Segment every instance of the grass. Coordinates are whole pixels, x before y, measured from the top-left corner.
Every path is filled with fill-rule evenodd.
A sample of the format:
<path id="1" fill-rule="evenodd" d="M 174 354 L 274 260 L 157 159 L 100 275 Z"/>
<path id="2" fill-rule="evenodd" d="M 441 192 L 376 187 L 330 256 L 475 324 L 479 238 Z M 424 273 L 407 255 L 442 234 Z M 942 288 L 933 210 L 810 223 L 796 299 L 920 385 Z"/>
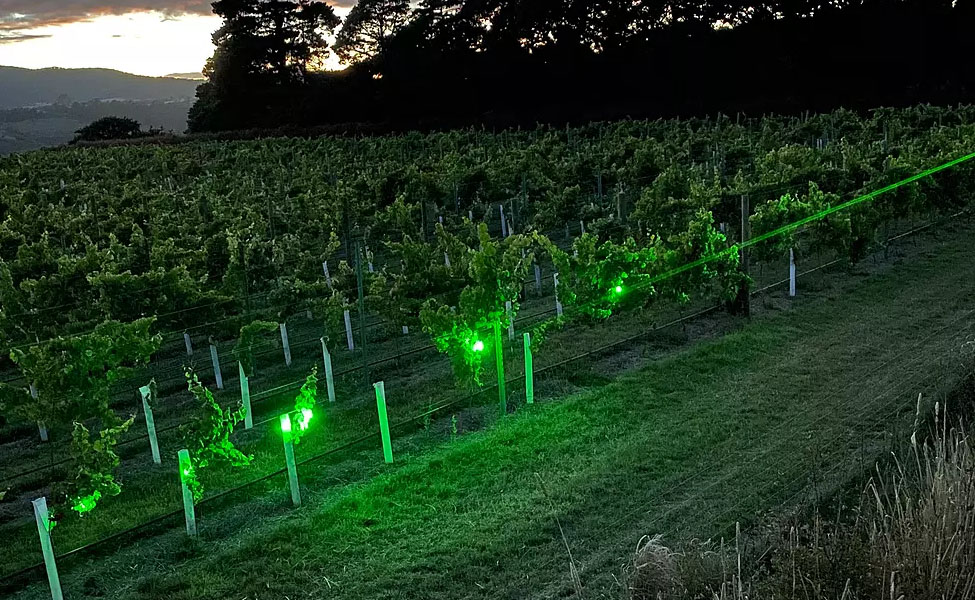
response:
<path id="1" fill-rule="evenodd" d="M 81 520 L 72 517 L 58 526 L 62 550 L 72 549 L 181 508 L 174 457 L 181 443 L 176 431 L 160 431 L 163 466 L 151 465 L 145 439 L 121 446 L 123 495 L 102 501 L 98 509 Z M 395 420 L 419 413 L 446 400 L 464 398 L 467 393 L 455 388 L 447 359 L 432 352 L 384 364 L 381 375 L 390 391 L 391 416 Z M 295 391 L 283 391 L 266 398 L 258 407 L 255 431 L 236 431 L 234 441 L 247 452 L 255 455 L 255 462 L 245 471 L 209 469 L 202 474 L 211 495 L 282 468 L 276 416 L 291 404 Z M 321 408 L 328 429 L 315 428 L 298 451 L 299 458 L 341 445 L 376 430 L 373 388 L 354 375 L 337 379 L 338 403 Z M 20 544 L 31 543 L 35 534 L 29 499 L 50 494 L 50 483 L 70 473 L 65 465 L 15 480 L 0 508 L 0 534 L 17 543 L 0 548 L 0 574 L 8 574 L 35 563 L 37 557 L 17 551 Z M 593 347 L 632 336 L 634 331 L 645 331 L 656 322 L 677 318 L 671 307 L 664 304 L 647 313 L 628 314 L 600 324 L 552 334 L 535 364 L 540 370 Z M 475 430 L 494 420 L 490 390 L 478 398 L 465 401 L 447 421 L 430 420 L 434 435 Z M 285 370 L 277 351 L 262 363 L 257 375 L 250 380 L 252 393 L 289 381 L 318 361 L 317 337 L 310 353 L 295 353 L 294 367 Z M 560 395 L 572 390 L 607 384 L 610 378 L 573 367 L 557 371 L 546 389 L 546 377 L 539 377 L 540 394 Z M 673 347 L 686 341 L 683 333 L 664 329 L 643 350 Z M 164 396 L 157 427 L 174 420 L 188 397 L 183 385 L 182 404 Z M 16 465 L 15 471 L 24 467 L 23 443 L 4 446 L 5 465 Z M 507 347 L 509 377 L 521 377 L 520 347 L 517 343 Z M 394 336 L 371 346 L 379 355 L 389 355 L 402 348 L 403 337 Z M 63 447 L 27 445 L 29 449 L 52 459 L 63 456 Z M 355 476 L 368 478 L 375 472 L 370 457 L 363 458 Z M 235 401 L 238 391 L 229 387 L 215 396 L 224 404 Z M 545 299 L 529 302 L 523 314 L 538 315 L 538 304 L 550 305 Z M 336 353 L 346 365 L 360 360 L 355 356 Z M 611 366 L 607 374 L 626 368 L 626 352 L 621 363 Z M 520 402 L 517 384 L 511 387 L 513 407 Z M 314 330 L 312 322 L 305 322 L 297 331 Z M 270 423 L 260 423 L 264 416 L 271 416 Z M 142 431 L 140 422 L 132 432 Z M 323 380 L 320 395 L 325 396 Z"/>
<path id="2" fill-rule="evenodd" d="M 892 587 L 896 596 L 960 599 L 975 597 L 975 513 L 971 510 L 975 503 L 975 458 L 969 437 L 963 428 L 949 431 L 944 428 L 928 443 L 912 444 L 912 451 L 885 476 L 881 475 L 868 486 L 869 518 L 861 521 L 861 531 L 870 554 L 867 563 L 875 567 L 866 577 L 869 582 L 863 586 L 878 591 Z M 943 413 L 941 426 L 946 425 Z"/>
<path id="3" fill-rule="evenodd" d="M 116 386 L 112 405 L 121 418 L 141 411 L 137 389 L 152 377 L 156 377 L 161 397 L 156 401 L 155 418 L 157 428 L 161 431 L 183 422 L 189 398 L 183 374 L 184 365 L 193 367 L 206 385 L 210 385 L 218 401 L 225 404 L 240 400 L 236 366 L 231 350 L 237 340 L 218 342 L 225 390 L 215 389 L 210 358 L 204 339 L 197 340 L 193 357 L 185 356 L 182 335 L 165 342 L 149 368 L 143 369 Z M 415 328 L 411 336 L 403 336 L 398 326 L 387 323 L 373 326 L 367 323 L 369 339 L 367 356 L 360 350 L 351 353 L 345 349 L 344 332 L 330 343 L 336 376 L 337 396 L 340 402 L 369 400 L 372 381 L 365 382 L 367 372 L 361 369 L 365 359 L 383 364 L 372 366 L 370 376 L 381 372 L 385 377 L 416 378 L 413 369 L 425 377 L 434 371 L 437 376 L 448 375 L 447 390 L 451 388 L 446 360 L 438 356 L 428 337 Z M 322 368 L 320 338 L 323 332 L 321 322 L 309 319 L 302 312 L 289 320 L 291 346 L 294 360 L 291 368 L 285 368 L 279 338 L 269 333 L 256 352 L 259 369 L 250 380 L 255 419 L 274 418 L 293 397 L 308 371 L 314 366 Z M 0 438 L 4 459 L 0 465 L 0 483 L 12 486 L 12 496 L 21 491 L 43 490 L 45 484 L 60 479 L 65 470 L 63 465 L 49 466 L 62 459 L 70 434 L 69 429 L 51 430 L 52 443 L 38 443 L 35 423 L 8 423 L 0 427 Z M 123 458 L 145 455 L 149 450 L 141 415 L 139 421 L 124 439 L 120 448 Z M 552 298 L 530 298 L 522 308 L 519 327 L 538 320 L 540 315 L 554 306 Z M 391 359 L 404 352 L 414 352 L 405 358 Z M 41 470 L 26 476 L 14 476 L 35 469 Z M 275 392 L 278 388 L 292 384 L 287 390 Z M 357 344 L 362 344 L 356 328 Z"/>
<path id="4" fill-rule="evenodd" d="M 366 357 L 361 350 L 347 352 L 343 332 L 330 343 L 336 375 L 337 394 L 340 401 L 370 402 L 372 381 L 365 380 L 379 373 L 398 388 L 416 378 L 414 369 L 423 377 L 448 375 L 430 383 L 439 390 L 451 388 L 446 360 L 436 354 L 428 337 L 414 327 L 412 336 L 403 336 L 399 327 L 378 319 L 366 325 L 369 337 L 368 358 L 373 365 L 367 371 L 361 368 Z M 136 389 L 155 376 L 160 395 L 155 408 L 156 427 L 162 432 L 184 421 L 189 400 L 183 375 L 184 365 L 193 367 L 204 383 L 212 385 L 213 374 L 205 336 L 196 335 L 193 357 L 185 356 L 182 334 L 166 341 L 149 366 L 116 385 L 112 406 L 123 419 L 142 412 Z M 275 334 L 268 334 L 257 351 L 259 369 L 250 380 L 256 420 L 275 418 L 304 380 L 302 374 L 321 362 L 319 339 L 323 333 L 321 324 L 315 319 L 310 320 L 301 312 L 288 320 L 294 365 L 289 369 L 284 366 L 280 342 Z M 10 488 L 10 497 L 27 492 L 44 493 L 48 483 L 62 479 L 69 470 L 61 463 L 70 433 L 68 429 L 51 427 L 52 443 L 38 443 L 35 423 L 14 422 L 0 426 L 0 439 L 4 460 L 0 462 L 0 485 Z M 602 326 L 593 339 L 599 342 L 644 329 L 662 314 L 669 320 L 670 306 L 660 310 L 656 307 L 649 315 L 627 315 Z M 539 299 L 532 292 L 521 307 L 518 326 L 519 332 L 554 313 L 554 296 L 547 276 Z M 217 340 L 226 390 L 212 390 L 218 401 L 224 404 L 238 401 L 237 370 L 231 350 L 236 341 Z M 142 423 L 138 423 L 124 438 L 119 450 L 124 459 L 138 457 L 147 462 L 148 445 Z M 761 264 L 756 284 L 763 285 L 788 269 L 784 261 L 774 261 L 765 278 L 766 265 Z M 588 342 L 569 335 L 557 341 L 562 355 L 569 357 Z M 509 356 L 518 355 L 519 348 L 509 348 Z M 411 352 L 406 358 L 393 359 L 402 352 Z M 0 506 L 0 523 L 5 521 L 4 512 Z"/>
<path id="5" fill-rule="evenodd" d="M 420 431 L 395 440 L 397 463 L 384 469 L 377 448 L 356 449 L 301 468 L 304 508 L 290 511 L 282 478 L 199 514 L 202 539 L 189 545 L 178 530 L 132 543 L 107 556 L 78 557 L 62 564 L 66 596 L 179 600 L 193 598 L 551 598 L 581 593 L 586 598 L 620 595 L 619 570 L 644 535 L 661 533 L 674 540 L 714 537 L 781 505 L 803 505 L 828 496 L 862 474 L 912 423 L 917 392 L 933 392 L 961 377 L 959 357 L 975 323 L 968 301 L 975 289 L 970 247 L 965 234 L 936 242 L 923 256 L 886 268 L 875 277 L 846 283 L 847 290 L 807 297 L 793 310 L 756 320 L 739 331 L 660 358 L 612 381 L 602 377 L 620 362 L 618 353 L 568 366 L 568 372 L 536 383 L 537 397 L 563 397 L 520 410 L 487 430 L 461 435 L 452 443 L 448 431 Z M 16 597 L 41 598 L 48 592 L 38 583 Z M 591 372 L 598 387 L 580 391 L 568 381 L 585 382 Z M 578 577 L 570 577 L 567 543 Z"/>
<path id="6" fill-rule="evenodd" d="M 628 600 L 674 600 L 681 598 L 720 600 L 806 600 L 911 599 L 968 600 L 975 597 L 975 515 L 971 510 L 975 497 L 975 454 L 963 418 L 950 430 L 943 405 L 936 408 L 931 428 L 920 413 L 913 433 L 892 458 L 881 463 L 868 483 L 853 494 L 851 507 L 838 500 L 833 517 L 823 513 L 831 507 L 799 519 L 774 519 L 751 531 L 736 531 L 734 546 L 692 543 L 673 551 L 655 537 L 642 540 L 624 574 Z M 952 403 L 963 402 L 961 411 L 970 421 L 975 378 L 970 377 L 953 393 Z"/>
<path id="7" fill-rule="evenodd" d="M 62 548 L 71 549 L 181 508 L 174 454 L 180 446 L 177 431 L 159 434 L 164 463 L 157 467 L 148 462 L 147 444 L 123 446 L 121 454 L 125 460 L 122 468 L 123 494 L 116 498 L 103 500 L 98 509 L 83 519 L 71 518 L 58 527 Z M 392 420 L 396 421 L 423 411 L 433 404 L 452 398 L 466 398 L 468 394 L 455 388 L 446 357 L 416 357 L 386 366 L 381 376 L 387 381 Z M 359 382 L 344 380 L 337 404 L 320 407 L 318 423 L 327 423 L 327 427 L 315 426 L 298 448 L 298 460 L 377 431 L 374 392 Z M 201 475 L 210 493 L 219 492 L 282 468 L 281 445 L 277 422 L 275 418 L 249 432 L 239 428 L 233 439 L 241 448 L 256 457 L 250 468 L 240 471 L 208 469 Z M 555 347 L 538 363 L 540 367 L 585 349 L 595 336 L 624 334 L 635 327 L 646 326 L 653 318 L 649 315 L 635 315 L 630 319 L 620 319 L 609 327 L 591 329 L 588 335 L 556 334 L 568 341 Z M 492 400 L 486 395 L 460 405 L 459 430 L 465 431 L 491 420 Z M 0 526 L 0 533 L 21 543 L 31 543 L 35 534 L 29 508 L 22 507 L 13 518 Z M 8 511 L 24 503 L 30 498 L 47 493 L 48 473 L 42 473 L 33 478 L 18 481 L 10 496 L 20 503 L 7 502 Z M 19 552 L 16 545 L 0 547 L 0 560 L 4 574 L 35 563 L 36 557 Z M 276 415 L 292 403 L 295 392 L 282 392 L 266 400 L 261 415 Z M 253 381 L 274 382 L 273 376 L 289 379 L 299 372 L 297 366 L 290 370 L 281 369 L 252 380 L 252 391 L 259 389 Z M 369 478 L 376 469 L 368 453 L 350 476 Z M 320 396 L 325 403 L 324 377 L 320 378 Z M 224 401 L 235 391 L 225 390 L 221 395 Z M 516 356 L 514 348 L 508 347 L 509 358 Z M 509 374 L 517 376 L 519 368 L 510 368 Z"/>

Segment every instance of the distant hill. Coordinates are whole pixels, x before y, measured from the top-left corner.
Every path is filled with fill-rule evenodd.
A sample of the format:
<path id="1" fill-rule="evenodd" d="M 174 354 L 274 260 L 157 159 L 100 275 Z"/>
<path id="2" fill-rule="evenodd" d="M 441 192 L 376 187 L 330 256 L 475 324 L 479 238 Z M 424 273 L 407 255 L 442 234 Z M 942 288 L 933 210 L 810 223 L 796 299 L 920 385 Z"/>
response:
<path id="1" fill-rule="evenodd" d="M 190 73 L 175 73 L 164 76 L 167 78 L 183 79 L 186 80 L 203 81 L 206 77 L 201 72 L 194 72 Z"/>
<path id="2" fill-rule="evenodd" d="M 66 69 L 54 68 L 35 70 L 0 66 L 0 155 L 63 144 L 71 140 L 78 129 L 99 118 L 106 116 L 128 117 L 139 121 L 145 129 L 153 127 L 180 133 L 186 129 L 186 116 L 193 102 L 198 81 L 191 79 L 191 73 L 159 78 L 139 76 L 107 69 Z"/>
<path id="3" fill-rule="evenodd" d="M 198 82 L 190 79 L 144 77 L 107 69 L 69 69 L 53 68 L 33 70 L 14 67 L 0 66 L 0 109 L 6 109 L 55 103 L 64 104 L 112 99 L 127 100 L 169 100 L 193 98 Z"/>
<path id="4" fill-rule="evenodd" d="M 93 121 L 106 116 L 128 117 L 140 122 L 144 129 L 152 128 L 181 133 L 186 129 L 186 118 L 193 101 L 187 97 L 182 99 L 138 101 L 130 100 L 77 102 L 68 105 L 54 104 L 35 107 L 0 110 L 0 155 L 65 144 L 75 137 L 75 132 Z"/>

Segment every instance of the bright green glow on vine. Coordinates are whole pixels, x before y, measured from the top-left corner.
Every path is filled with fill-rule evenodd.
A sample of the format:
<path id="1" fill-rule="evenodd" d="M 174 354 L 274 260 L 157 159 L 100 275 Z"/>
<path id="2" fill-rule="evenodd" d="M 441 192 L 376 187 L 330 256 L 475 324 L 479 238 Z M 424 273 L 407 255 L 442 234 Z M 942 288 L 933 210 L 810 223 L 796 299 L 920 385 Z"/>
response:
<path id="1" fill-rule="evenodd" d="M 615 291 L 616 294 L 622 294 L 623 290 L 623 288 L 621 285 L 617 285 L 619 286 L 616 286 Z"/>
<path id="2" fill-rule="evenodd" d="M 476 340 L 472 346 L 472 350 L 475 352 L 481 352 L 484 350 L 485 346 L 482 340 Z"/>
<path id="3" fill-rule="evenodd" d="M 312 410 L 308 408 L 301 408 L 301 415 L 299 421 L 299 430 L 304 431 L 308 429 L 310 421 L 314 415 Z"/>
<path id="4" fill-rule="evenodd" d="M 643 284 L 649 286 L 678 274 L 717 260 L 725 256 L 737 253 L 742 249 L 755 245 L 774 237 L 790 233 L 812 222 L 820 220 L 834 213 L 848 209 L 873 199 L 881 195 L 948 169 L 975 158 L 975 152 L 927 170 L 864 195 L 824 210 L 741 243 L 730 247 L 725 250 L 701 258 L 646 280 Z"/>
<path id="5" fill-rule="evenodd" d="M 92 493 L 75 499 L 75 502 L 71 508 L 82 515 L 93 510 L 96 506 L 98 501 L 101 497 L 100 491 L 96 490 Z"/>
<path id="6" fill-rule="evenodd" d="M 195 479 L 195 471 L 193 466 L 187 457 L 187 462 L 183 463 L 181 460 L 181 476 L 183 480 L 187 481 L 191 481 Z"/>

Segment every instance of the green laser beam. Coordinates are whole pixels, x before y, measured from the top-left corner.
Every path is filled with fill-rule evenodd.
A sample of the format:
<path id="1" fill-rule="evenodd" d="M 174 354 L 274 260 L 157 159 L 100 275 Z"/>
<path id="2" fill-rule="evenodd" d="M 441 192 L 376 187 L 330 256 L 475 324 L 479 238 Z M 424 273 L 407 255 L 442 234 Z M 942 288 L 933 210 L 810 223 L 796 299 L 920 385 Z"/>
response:
<path id="1" fill-rule="evenodd" d="M 641 283 L 638 287 L 650 286 L 658 282 L 681 273 L 714 261 L 774 237 L 794 231 L 809 223 L 870 200 L 903 186 L 956 166 L 967 161 L 975 159 L 975 152 L 953 160 L 933 168 L 928 169 L 917 174 L 846 202 L 829 208 L 776 229 L 708 256 L 703 257 L 661 274 L 652 277 Z M 475 343 L 474 350 L 478 351 L 484 349 L 481 341 Z M 617 290 L 623 286 L 617 286 Z"/>
<path id="2" fill-rule="evenodd" d="M 650 285 L 678 274 L 711 262 L 774 237 L 794 231 L 811 222 L 822 219 L 832 214 L 873 199 L 881 195 L 934 174 L 975 158 L 975 152 L 922 172 L 864 195 L 806 217 L 716 253 L 696 260 L 653 277 L 646 281 L 643 285 Z"/>

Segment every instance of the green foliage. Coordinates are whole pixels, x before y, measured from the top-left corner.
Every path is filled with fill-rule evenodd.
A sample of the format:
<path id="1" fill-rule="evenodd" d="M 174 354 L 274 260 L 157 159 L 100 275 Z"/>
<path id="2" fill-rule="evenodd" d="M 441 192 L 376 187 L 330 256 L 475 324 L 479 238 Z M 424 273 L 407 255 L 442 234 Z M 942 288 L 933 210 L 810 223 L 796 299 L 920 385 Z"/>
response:
<path id="1" fill-rule="evenodd" d="M 755 170 L 758 185 L 803 185 L 810 181 L 821 181 L 826 170 L 822 160 L 822 151 L 804 146 L 793 144 L 788 144 L 770 151 L 757 159 Z"/>
<path id="2" fill-rule="evenodd" d="M 118 418 L 109 407 L 110 387 L 113 383 L 129 375 L 133 368 L 146 363 L 158 349 L 163 337 L 149 333 L 155 319 L 147 318 L 126 324 L 110 321 L 100 324 L 92 333 L 58 339 L 12 351 L 11 358 L 20 368 L 26 380 L 35 384 L 38 399 L 33 400 L 29 394 L 7 389 L 7 385 L 0 384 L 4 412 L 29 421 L 41 421 L 54 426 L 67 426 L 73 422 L 98 417 L 108 426 L 118 424 Z"/>
<path id="3" fill-rule="evenodd" d="M 759 232 L 805 211 L 834 205 L 969 152 L 975 134 L 975 107 L 927 107 L 877 111 L 862 117 L 848 110 L 810 116 L 741 120 L 722 118 L 596 123 L 565 129 L 546 126 L 492 134 L 478 129 L 355 138 L 201 141 L 172 146 L 79 149 L 56 154 L 23 154 L 0 159 L 0 341 L 8 350 L 51 338 L 85 335 L 107 319 L 125 322 L 156 315 L 156 327 L 168 331 L 209 323 L 209 334 L 236 338 L 241 328 L 255 319 L 278 322 L 308 307 L 324 322 L 326 336 L 342 336 L 342 312 L 358 300 L 354 262 L 338 262 L 339 233 L 348 244 L 354 231 L 394 257 L 376 265 L 382 272 L 365 275 L 366 310 L 378 311 L 398 325 L 420 326 L 424 304 L 459 307 L 461 291 L 470 286 L 483 288 L 470 277 L 480 235 L 466 216 L 497 225 L 499 203 L 520 232 L 540 232 L 562 244 L 566 223 L 574 236 L 580 219 L 599 242 L 583 259 L 594 263 L 569 265 L 568 260 L 559 269 L 565 295 L 575 294 L 574 270 L 581 275 L 579 291 L 596 312 L 623 306 L 597 301 L 596 292 L 614 270 L 630 274 L 662 273 L 675 268 L 678 259 L 703 257 L 706 247 L 722 247 L 697 223 L 699 210 L 708 210 L 718 221 L 737 223 L 740 194 L 748 194 L 758 208 L 752 230 Z M 955 212 L 975 194 L 975 160 L 812 224 L 799 234 L 806 247 L 860 259 L 885 228 L 900 219 Z M 658 297 L 685 299 L 699 293 L 721 292 L 735 272 L 717 265 L 714 285 L 684 277 L 671 290 L 663 281 L 652 285 Z M 25 408 L 50 402 L 49 393 L 36 404 L 22 390 L 0 390 L 6 404 Z M 468 338 L 480 318 L 462 316 L 454 337 Z M 329 259 L 334 282 L 330 288 L 323 279 L 321 261 Z M 644 271 L 640 255 L 655 249 L 657 258 Z M 790 196 L 786 204 L 763 207 L 764 200 Z M 451 320 L 436 325 L 438 332 L 454 332 Z M 626 292 L 624 302 L 645 300 Z M 443 216 L 446 229 L 430 226 Z M 533 237 L 532 246 L 543 245 L 542 236 Z"/>
<path id="4" fill-rule="evenodd" d="M 388 244 L 390 250 L 399 261 L 400 268 L 389 272 L 387 277 L 390 284 L 388 295 L 390 301 L 379 304 L 379 310 L 394 323 L 411 326 L 421 325 L 420 311 L 428 300 L 435 298 L 446 304 L 457 303 L 461 288 L 467 283 L 471 264 L 472 248 L 478 239 L 477 229 L 468 221 L 459 233 L 450 233 L 440 224 L 436 225 L 433 243 L 417 241 L 407 235 L 401 242 L 392 242 Z"/>
<path id="5" fill-rule="evenodd" d="M 720 202 L 722 194 L 721 178 L 694 178 L 684 169 L 677 165 L 671 165 L 654 182 L 652 186 L 645 188 L 630 219 L 636 220 L 643 225 L 644 231 L 661 236 L 686 228 L 699 209 L 710 210 Z"/>
<path id="6" fill-rule="evenodd" d="M 134 421 L 134 417 L 130 417 L 127 421 L 102 429 L 94 439 L 90 431 L 81 423 L 75 422 L 69 451 L 76 464 L 76 473 L 68 483 L 66 492 L 71 508 L 82 516 L 96 507 L 100 499 L 118 495 L 121 491 L 121 485 L 115 480 L 114 473 L 120 462 L 116 449 L 120 437 L 127 431 Z"/>
<path id="7" fill-rule="evenodd" d="M 457 311 L 450 311 L 448 307 L 442 307 L 436 313 L 426 308 L 422 314 L 424 330 L 431 334 L 439 351 L 447 354 L 451 361 L 452 368 L 456 377 L 462 384 L 478 387 L 482 385 L 481 376 L 485 352 L 483 339 L 490 335 L 484 325 L 477 327 L 469 325 L 456 316 Z"/>
<path id="8" fill-rule="evenodd" d="M 140 274 L 134 274 L 130 271 L 117 272 L 123 265 L 116 263 L 104 264 L 101 272 L 88 278 L 88 282 L 95 297 L 94 306 L 104 318 L 126 322 L 136 320 L 147 314 L 157 313 L 163 316 L 156 319 L 161 328 L 176 328 L 189 326 L 196 322 L 204 322 L 225 316 L 229 297 L 216 290 L 205 290 L 205 281 L 194 278 L 185 264 L 168 268 L 160 266 L 151 268 Z M 164 288 L 168 293 L 161 295 L 151 292 Z M 187 313 L 192 313 L 193 319 L 186 320 Z"/>
<path id="9" fill-rule="evenodd" d="M 727 237 L 715 227 L 712 212 L 702 209 L 694 215 L 686 230 L 671 236 L 667 241 L 667 248 L 664 254 L 665 278 L 660 281 L 660 287 L 665 290 L 681 305 L 686 305 L 694 294 L 726 300 L 732 300 L 747 277 L 739 271 L 739 253 L 728 247 Z M 715 257 L 691 269 L 685 266 Z"/>
<path id="10" fill-rule="evenodd" d="M 140 122 L 130 118 L 109 116 L 98 119 L 77 131 L 76 136 L 71 143 L 82 141 L 93 141 L 129 139 L 153 135 L 157 131 L 142 132 Z"/>
<path id="11" fill-rule="evenodd" d="M 329 289 L 322 281 L 313 285 L 318 288 L 325 287 L 319 291 L 309 294 L 307 289 L 301 291 L 306 294 L 307 305 L 312 307 L 313 313 L 320 316 L 324 321 L 324 330 L 326 337 L 344 335 L 344 311 L 357 309 L 358 303 L 358 277 L 354 263 L 342 260 L 331 271 L 332 285 Z M 367 263 L 362 265 L 363 287 L 363 302 L 367 311 L 382 311 L 388 304 L 385 298 L 387 283 L 385 274 L 380 271 L 368 272 Z M 371 260 L 371 252 L 366 257 L 366 261 Z"/>
<path id="12" fill-rule="evenodd" d="M 193 490 L 195 500 L 199 500 L 203 493 L 203 487 L 198 478 L 198 471 L 216 463 L 237 467 L 247 466 L 253 458 L 239 451 L 229 439 L 236 425 L 244 419 L 244 409 L 238 405 L 232 410 L 222 408 L 216 401 L 209 389 L 202 385 L 197 376 L 191 369 L 187 369 L 186 374 L 188 389 L 197 401 L 191 416 L 180 428 L 180 432 L 184 446 L 189 450 L 193 469 L 187 480 Z"/>
<path id="13" fill-rule="evenodd" d="M 658 238 L 653 237 L 646 246 L 641 247 L 630 237 L 620 244 L 608 241 L 600 244 L 595 236 L 587 234 L 577 239 L 573 246 L 573 256 L 566 255 L 561 262 L 567 261 L 560 273 L 560 300 L 565 307 L 576 306 L 584 314 L 594 318 L 607 318 L 617 309 L 641 308 L 657 293 L 650 280 L 661 271 L 661 245 Z"/>
<path id="14" fill-rule="evenodd" d="M 543 231 L 555 229 L 576 219 L 578 208 L 582 205 L 584 196 L 580 185 L 573 185 L 560 189 L 556 188 L 547 190 L 545 200 L 539 204 L 533 223 L 538 230 Z"/>
<path id="15" fill-rule="evenodd" d="M 791 194 L 785 194 L 778 199 L 756 206 L 754 214 L 750 217 L 751 233 L 754 238 L 776 230 L 813 214 L 816 210 L 815 206 L 809 201 L 810 196 L 802 197 L 796 197 Z M 752 246 L 750 251 L 758 260 L 774 260 L 788 254 L 789 250 L 797 250 L 796 231 L 792 231 L 778 235 Z"/>
<path id="16" fill-rule="evenodd" d="M 514 235 L 499 241 L 490 237 L 486 225 L 481 224 L 478 229 L 477 249 L 467 245 L 464 249 L 464 271 L 457 271 L 459 295 L 451 297 L 431 297 L 422 306 L 420 317 L 424 330 L 431 335 L 438 349 L 450 356 L 454 371 L 459 381 L 476 386 L 481 385 L 484 351 L 474 350 L 475 343 L 488 335 L 495 325 L 507 326 L 506 302 L 512 302 L 512 319 L 517 312 L 519 292 L 534 260 L 533 246 L 537 243 L 538 235 Z"/>
<path id="17" fill-rule="evenodd" d="M 786 255 L 790 249 L 798 250 L 797 235 L 804 231 L 811 239 L 811 246 L 814 251 L 831 251 L 848 257 L 850 264 L 854 264 L 863 258 L 869 245 L 876 238 L 878 229 L 888 218 L 906 216 L 910 211 L 909 207 L 914 201 L 914 191 L 909 187 L 897 191 L 891 196 L 878 203 L 860 204 L 846 210 L 833 212 L 820 219 L 816 219 L 803 228 L 775 236 L 754 246 L 755 256 L 761 260 L 773 260 Z M 800 195 L 785 194 L 778 200 L 759 205 L 751 219 L 753 236 L 759 236 L 805 218 L 828 210 L 842 203 L 838 195 L 825 192 L 814 182 L 809 182 L 807 192 Z"/>
<path id="18" fill-rule="evenodd" d="M 600 244 L 596 236 L 584 235 L 576 240 L 571 256 L 548 241 L 541 241 L 560 276 L 559 298 L 563 305 L 575 307 L 580 314 L 592 318 L 608 318 L 615 310 L 640 309 L 662 292 L 666 292 L 681 305 L 688 303 L 693 293 L 728 299 L 733 296 L 744 277 L 738 272 L 738 253 L 728 250 L 726 236 L 715 229 L 711 212 L 700 209 L 691 218 L 685 231 L 673 235 L 665 242 L 656 236 L 650 236 L 642 246 L 629 237 L 621 243 L 607 241 Z M 710 260 L 690 269 L 682 268 L 705 258 Z"/>
<path id="19" fill-rule="evenodd" d="M 811 223 L 810 230 L 812 239 L 811 246 L 812 251 L 833 251 L 841 255 L 845 254 L 849 255 L 852 248 L 852 227 L 850 211 L 837 211 Z M 841 203 L 840 196 L 822 191 L 816 183 L 810 181 L 808 193 L 803 200 L 816 212 L 827 210 Z"/>
<path id="20" fill-rule="evenodd" d="M 36 402 L 31 396 L 29 389 L 24 387 L 12 386 L 8 384 L 0 383 L 0 410 L 5 418 L 9 415 L 17 415 L 21 416 L 39 414 L 41 412 L 36 407 Z"/>
<path id="21" fill-rule="evenodd" d="M 328 320 L 333 317 L 336 309 L 341 313 L 348 301 L 341 292 L 348 283 L 347 278 L 355 275 L 346 264 L 333 265 L 333 285 L 329 286 L 321 271 L 322 261 L 339 249 L 340 243 L 336 233 L 331 231 L 320 253 L 302 249 L 299 241 L 293 236 L 282 236 L 281 242 L 273 245 L 270 258 L 260 258 L 252 251 L 250 260 L 259 264 L 265 262 L 263 268 L 270 268 L 270 287 L 265 306 L 258 309 L 258 313 L 275 320 L 282 322 L 300 310 L 309 309 Z M 298 253 L 297 262 L 303 272 L 318 274 L 314 279 L 303 277 L 292 269 L 284 269 L 285 265 L 296 260 L 291 256 Z M 250 262 L 247 269 L 253 270 Z"/>
<path id="22" fill-rule="evenodd" d="M 257 320 L 250 323 L 241 328 L 238 341 L 232 352 L 234 356 L 241 364 L 244 368 L 245 373 L 248 377 L 252 376 L 256 369 L 254 350 L 260 343 L 260 339 L 263 334 L 273 333 L 279 331 L 279 325 L 273 322 Z"/>
<path id="23" fill-rule="evenodd" d="M 147 385 L 149 389 L 149 393 L 146 402 L 151 410 L 155 408 L 155 404 L 158 397 L 158 387 L 155 378 L 152 378 Z"/>
<path id="24" fill-rule="evenodd" d="M 297 417 L 293 420 L 298 426 L 291 432 L 292 440 L 295 444 L 300 443 L 301 438 L 307 431 L 314 416 L 314 412 L 317 402 L 317 367 L 313 367 L 312 371 L 307 377 L 299 392 L 298 396 L 295 398 L 294 411 Z"/>

